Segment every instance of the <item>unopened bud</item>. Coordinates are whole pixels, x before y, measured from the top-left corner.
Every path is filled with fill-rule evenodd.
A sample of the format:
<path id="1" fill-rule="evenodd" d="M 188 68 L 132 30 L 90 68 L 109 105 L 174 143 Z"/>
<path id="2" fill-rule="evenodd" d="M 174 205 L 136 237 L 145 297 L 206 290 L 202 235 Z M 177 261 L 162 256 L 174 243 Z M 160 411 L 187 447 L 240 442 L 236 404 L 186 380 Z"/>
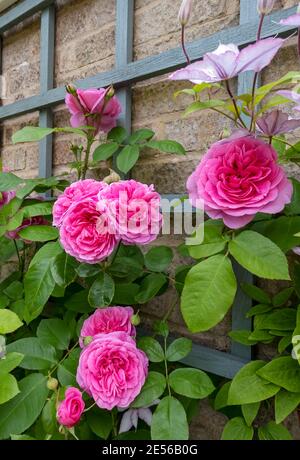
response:
<path id="1" fill-rule="evenodd" d="M 112 98 L 115 94 L 115 90 L 114 90 L 113 86 L 111 86 L 107 89 L 106 96 L 106 100 L 108 100 Z"/>
<path id="2" fill-rule="evenodd" d="M 137 326 L 139 325 L 141 321 L 140 317 L 138 313 L 137 313 L 133 315 L 131 319 L 131 323 L 133 326 Z"/>
<path id="3" fill-rule="evenodd" d="M 93 340 L 93 337 L 91 336 L 87 336 L 86 338 L 85 336 L 83 340 L 84 346 L 88 346 Z"/>
<path id="4" fill-rule="evenodd" d="M 259 13 L 262 14 L 266 15 L 270 13 L 271 13 L 275 3 L 275 0 L 258 0 L 257 7 Z"/>
<path id="5" fill-rule="evenodd" d="M 66 89 L 67 93 L 68 93 L 74 96 L 77 96 L 76 88 L 72 85 L 71 86 L 70 84 L 66 86 Z"/>
<path id="6" fill-rule="evenodd" d="M 104 183 L 110 184 L 115 182 L 119 182 L 121 178 L 120 177 L 116 172 L 111 169 L 110 170 L 110 175 L 106 176 L 103 180 Z"/>
<path id="7" fill-rule="evenodd" d="M 182 26 L 186 26 L 189 21 L 191 13 L 192 7 L 192 0 L 183 0 L 180 8 L 178 17 L 179 21 Z"/>
<path id="8" fill-rule="evenodd" d="M 49 378 L 47 382 L 47 388 L 50 390 L 55 391 L 58 387 L 59 382 L 58 381 L 56 378 Z"/>

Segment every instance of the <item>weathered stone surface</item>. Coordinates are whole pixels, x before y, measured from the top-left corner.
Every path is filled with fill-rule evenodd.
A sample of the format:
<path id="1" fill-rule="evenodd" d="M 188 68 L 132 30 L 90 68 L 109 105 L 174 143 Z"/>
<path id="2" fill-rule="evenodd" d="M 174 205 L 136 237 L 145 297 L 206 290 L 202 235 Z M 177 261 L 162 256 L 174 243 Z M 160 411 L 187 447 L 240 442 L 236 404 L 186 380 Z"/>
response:
<path id="1" fill-rule="evenodd" d="M 228 420 L 226 416 L 220 413 L 217 413 L 211 406 L 209 400 L 201 400 L 200 403 L 199 413 L 197 417 L 194 418 L 190 427 L 190 439 L 195 440 L 220 440 L 223 429 Z"/>

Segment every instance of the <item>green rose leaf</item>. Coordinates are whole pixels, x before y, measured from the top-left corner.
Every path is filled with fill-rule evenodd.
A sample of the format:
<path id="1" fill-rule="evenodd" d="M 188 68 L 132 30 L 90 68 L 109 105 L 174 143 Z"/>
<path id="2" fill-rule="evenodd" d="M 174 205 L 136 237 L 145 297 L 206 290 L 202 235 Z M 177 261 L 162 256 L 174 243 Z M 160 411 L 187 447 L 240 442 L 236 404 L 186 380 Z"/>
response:
<path id="1" fill-rule="evenodd" d="M 12 343 L 7 346 L 7 351 L 20 353 L 24 355 L 24 357 L 20 364 L 21 368 L 32 370 L 38 369 L 36 370 L 48 369 L 53 366 L 56 362 L 56 356 L 55 349 L 51 345 L 42 343 L 38 338 L 30 337 L 32 338 L 26 338 L 20 339 Z"/>
<path id="2" fill-rule="evenodd" d="M 1 376 L 10 372 L 16 368 L 20 364 L 24 357 L 24 355 L 20 353 L 12 352 L 11 353 L 7 353 L 4 359 L 0 359 L 0 376 Z"/>
<path id="3" fill-rule="evenodd" d="M 69 357 L 64 360 L 62 364 L 59 365 L 57 374 L 58 378 L 59 381 L 62 386 L 76 386 L 76 375 L 78 364 L 80 352 L 81 350 L 78 348 L 76 349 L 70 353 Z"/>
<path id="4" fill-rule="evenodd" d="M 54 240 L 58 238 L 59 234 L 58 230 L 54 227 L 45 225 L 33 225 L 20 230 L 19 234 L 21 238 L 31 241 L 40 242 L 45 242 L 50 240 Z"/>
<path id="5" fill-rule="evenodd" d="M 141 142 L 149 140 L 153 138 L 155 134 L 151 129 L 143 128 L 134 132 L 128 139 L 128 143 L 130 144 L 134 144 L 141 143 Z"/>
<path id="6" fill-rule="evenodd" d="M 232 304 L 236 293 L 237 285 L 231 262 L 226 256 L 220 255 L 215 255 L 201 262 L 193 267 L 187 274 L 181 300 L 181 310 L 185 321 L 190 331 L 195 333 L 209 330 L 217 324 L 222 321 Z"/>
<path id="7" fill-rule="evenodd" d="M 221 439 L 224 440 L 233 440 L 248 441 L 253 439 L 254 431 L 252 427 L 247 426 L 243 418 L 239 417 L 235 417 L 227 422 L 226 426 L 224 428 Z"/>
<path id="8" fill-rule="evenodd" d="M 162 272 L 167 269 L 171 262 L 173 258 L 173 254 L 172 249 L 166 246 L 158 246 L 160 247 L 155 247 L 149 250 L 145 257 L 145 265 L 147 269 L 156 272 Z"/>
<path id="9" fill-rule="evenodd" d="M 111 157 L 119 148 L 119 144 L 115 142 L 104 144 L 103 144 L 97 147 L 93 153 L 93 157 L 94 161 L 105 161 Z"/>
<path id="10" fill-rule="evenodd" d="M 290 287 L 283 290 L 277 294 L 273 297 L 272 302 L 275 307 L 279 307 L 286 304 L 286 303 L 294 292 L 294 287 Z"/>
<path id="11" fill-rule="evenodd" d="M 24 292 L 23 287 L 23 283 L 22 283 L 19 281 L 15 280 L 6 288 L 5 288 L 3 292 L 11 299 L 14 300 L 19 300 L 23 298 L 23 294 Z"/>
<path id="12" fill-rule="evenodd" d="M 145 407 L 149 405 L 159 398 L 163 393 L 166 387 L 166 380 L 164 375 L 158 372 L 150 371 L 147 378 L 146 382 L 142 388 L 141 392 L 133 402 L 130 407 L 136 408 L 140 408 Z"/>
<path id="13" fill-rule="evenodd" d="M 199 259 L 211 256 L 219 253 L 224 250 L 226 245 L 226 241 L 223 237 L 222 233 L 224 226 L 223 221 L 212 221 L 210 220 L 204 223 L 204 229 L 203 242 L 200 244 L 186 245 L 189 255 L 195 259 Z M 194 236 L 197 237 L 197 230 Z M 190 239 L 193 240 L 193 238 Z"/>
<path id="14" fill-rule="evenodd" d="M 228 405 L 227 400 L 228 402 L 228 395 L 231 382 L 227 382 L 221 387 L 217 394 L 215 398 L 214 405 L 215 410 L 217 410 L 217 411 L 227 406 Z"/>
<path id="15" fill-rule="evenodd" d="M 40 322 L 37 331 L 37 336 L 43 343 L 47 344 L 47 343 L 60 350 L 65 350 L 68 348 L 71 338 L 71 333 L 68 326 L 65 321 L 57 318 L 53 318 L 49 319 L 45 319 Z"/>
<path id="16" fill-rule="evenodd" d="M 161 400 L 154 413 L 151 426 L 151 440 L 188 440 L 189 432 L 187 420 L 185 411 L 182 405 L 178 400 L 171 396 L 167 396 Z"/>
<path id="17" fill-rule="evenodd" d="M 252 227 L 253 230 L 260 233 L 272 241 L 285 253 L 289 250 L 296 246 L 300 245 L 300 238 L 294 235 L 299 231 L 300 225 L 300 216 L 290 217 L 283 216 L 276 219 L 255 223 Z"/>
<path id="18" fill-rule="evenodd" d="M 253 361 L 246 365 L 237 373 L 232 381 L 229 391 L 228 398 L 228 405 L 250 404 L 265 400 L 275 395 L 280 390 L 279 386 L 270 383 L 259 375 L 256 373 L 265 366 L 265 361 Z"/>
<path id="19" fill-rule="evenodd" d="M 115 289 L 115 285 L 113 280 L 108 274 L 101 272 L 97 277 L 97 278 L 92 285 L 89 292 L 88 299 L 90 305 L 95 308 L 101 307 L 105 307 L 111 304 L 114 295 Z"/>
<path id="20" fill-rule="evenodd" d="M 215 388 L 212 382 L 205 372 L 197 369 L 189 368 L 182 368 L 174 370 L 169 377 L 169 382 L 172 389 L 178 394 L 188 397 L 188 398 L 201 399 L 205 398 L 213 392 Z"/>
<path id="21" fill-rule="evenodd" d="M 24 184 L 26 180 L 19 177 L 11 173 L 0 172 L 0 188 L 1 192 L 7 191 L 16 189 L 20 184 Z M 16 202 L 20 205 L 20 201 L 16 200 L 13 201 Z M 5 206 L 11 207 L 11 203 Z M 3 212 L 4 207 L 1 211 L 2 214 Z"/>
<path id="22" fill-rule="evenodd" d="M 7 334 L 13 332 L 22 326 L 23 324 L 15 313 L 9 310 L 4 309 L 0 309 L 0 334 Z"/>
<path id="23" fill-rule="evenodd" d="M 267 293 L 258 287 L 257 286 L 246 283 L 242 283 L 241 286 L 242 289 L 246 295 L 254 300 L 255 300 L 261 304 L 269 304 L 271 303 L 271 299 L 268 293 Z"/>
<path id="24" fill-rule="evenodd" d="M 0 381 L 0 404 L 4 404 L 5 403 L 16 396 L 19 392 L 18 384 L 14 376 L 10 374 L 5 374 L 1 376 Z"/>
<path id="25" fill-rule="evenodd" d="M 264 379 L 271 383 L 279 386 L 291 392 L 298 393 L 300 392 L 300 367 L 297 361 L 289 356 L 281 357 L 273 360 L 261 368 L 257 370 L 257 374 Z"/>
<path id="26" fill-rule="evenodd" d="M 146 354 L 151 362 L 156 362 L 156 363 L 164 361 L 164 352 L 159 342 L 158 341 L 151 337 L 142 337 L 142 338 L 138 340 L 138 348 L 142 349 Z"/>
<path id="27" fill-rule="evenodd" d="M 183 146 L 179 143 L 175 141 L 169 140 L 162 140 L 158 141 L 149 141 L 146 145 L 151 148 L 157 150 L 167 153 L 180 155 L 184 155 L 187 153 L 186 152 Z"/>
<path id="28" fill-rule="evenodd" d="M 26 430 L 33 424 L 40 414 L 47 398 L 48 392 L 46 384 L 46 378 L 44 375 L 34 373 L 27 376 L 19 382 L 19 387 L 20 393 L 10 401 L 0 406 L 0 439 L 6 439 L 13 433 L 17 435 L 22 433 Z"/>
<path id="29" fill-rule="evenodd" d="M 14 144 L 18 143 L 29 142 L 36 142 L 41 140 L 48 135 L 53 133 L 56 130 L 52 128 L 46 128 L 31 126 L 27 126 L 13 134 L 12 139 L 12 140 Z"/>
<path id="30" fill-rule="evenodd" d="M 283 389 L 275 395 L 275 419 L 277 424 L 282 422 L 299 406 L 300 402 L 300 393 L 292 393 Z"/>
<path id="31" fill-rule="evenodd" d="M 53 277 L 56 283 L 57 284 L 62 287 L 66 287 L 74 281 L 77 275 L 76 270 L 78 265 L 77 261 L 66 253 L 62 253 L 57 255 L 53 262 L 51 269 Z"/>
<path id="32" fill-rule="evenodd" d="M 184 338 L 179 338 L 172 342 L 167 349 L 166 356 L 167 360 L 171 362 L 174 362 L 182 360 L 184 358 L 191 352 L 192 348 L 192 342 L 190 339 Z"/>
<path id="33" fill-rule="evenodd" d="M 112 422 L 111 412 L 107 411 L 97 408 L 96 410 L 92 410 L 88 412 L 87 417 L 87 422 L 92 431 L 98 436 L 102 439 L 106 440 L 110 434 L 113 427 Z"/>
<path id="34" fill-rule="evenodd" d="M 237 261 L 242 266 L 252 273 L 263 278 L 270 279 L 289 280 L 290 278 L 288 271 L 287 259 L 281 250 L 272 241 L 256 232 L 250 231 L 244 231 L 229 243 L 229 249 L 231 254 Z"/>
<path id="35" fill-rule="evenodd" d="M 135 302 L 142 304 L 147 302 L 157 295 L 164 285 L 166 284 L 167 280 L 166 276 L 160 273 L 153 273 L 146 276 L 143 280 L 140 287 L 140 291 L 138 293 L 135 297 Z"/>
<path id="36" fill-rule="evenodd" d="M 294 329 L 296 322 L 296 310 L 289 308 L 284 308 L 286 309 L 281 309 L 268 314 L 262 319 L 259 325 L 260 329 L 269 329 L 287 331 L 291 331 Z"/>
<path id="37" fill-rule="evenodd" d="M 107 139 L 110 140 L 114 141 L 120 144 L 121 143 L 127 138 L 127 132 L 125 128 L 118 126 L 114 128 L 108 133 Z"/>
<path id="38" fill-rule="evenodd" d="M 258 434 L 259 440 L 284 440 L 284 441 L 293 439 L 290 433 L 287 429 L 287 428 L 280 424 L 276 424 L 274 421 L 270 421 L 268 424 L 258 429 Z"/>
<path id="39" fill-rule="evenodd" d="M 58 428 L 58 423 L 56 417 L 56 395 L 54 394 L 51 399 L 48 400 L 45 405 L 42 411 L 41 418 L 42 425 L 45 432 L 45 433 L 50 434 L 54 434 L 54 433 Z"/>
<path id="40" fill-rule="evenodd" d="M 29 323 L 39 315 L 47 302 L 55 286 L 55 282 L 51 270 L 53 259 L 45 258 L 31 265 L 24 278 L 25 302 L 25 313 L 24 317 L 27 323 Z"/>
<path id="41" fill-rule="evenodd" d="M 137 294 L 139 290 L 139 285 L 134 283 L 125 283 L 121 284 L 116 284 L 115 287 L 115 291 L 114 296 L 112 302 L 113 305 L 131 305 L 135 303 L 135 297 Z"/>
<path id="42" fill-rule="evenodd" d="M 126 174 L 131 170 L 138 160 L 140 152 L 139 149 L 140 148 L 136 145 L 127 145 L 127 146 L 123 148 L 121 152 L 118 154 L 116 162 L 117 164 L 118 169 L 122 172 Z"/>
<path id="43" fill-rule="evenodd" d="M 101 270 L 100 266 L 98 265 L 84 264 L 80 264 L 76 269 L 76 271 L 79 277 L 84 278 L 92 277 L 98 274 Z"/>

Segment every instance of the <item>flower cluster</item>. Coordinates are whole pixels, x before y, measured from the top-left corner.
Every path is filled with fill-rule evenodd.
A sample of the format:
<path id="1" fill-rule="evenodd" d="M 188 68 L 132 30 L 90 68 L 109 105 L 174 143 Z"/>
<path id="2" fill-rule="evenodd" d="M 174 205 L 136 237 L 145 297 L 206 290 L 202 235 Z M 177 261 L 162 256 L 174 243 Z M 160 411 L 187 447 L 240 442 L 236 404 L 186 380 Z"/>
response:
<path id="1" fill-rule="evenodd" d="M 77 372 L 77 381 L 79 385 L 87 394 L 93 398 L 98 407 L 110 410 L 116 407 L 121 408 L 127 408 L 140 392 L 148 373 L 148 360 L 144 352 L 138 349 L 134 339 L 136 332 L 131 322 L 134 312 L 131 307 L 121 307 L 116 306 L 103 309 L 99 309 L 84 322 L 81 330 L 80 344 L 83 349 L 80 356 Z M 81 392 L 75 388 L 68 388 L 65 398 L 60 404 L 57 413 L 58 421 L 69 428 L 78 423 L 84 409 Z"/>
<path id="2" fill-rule="evenodd" d="M 106 258 L 113 252 L 120 240 L 125 244 L 146 244 L 155 239 L 159 233 L 162 223 L 162 216 L 160 212 L 160 196 L 154 189 L 153 185 L 149 186 L 132 180 L 126 181 L 121 181 L 111 184 L 88 179 L 74 183 L 68 187 L 55 203 L 53 210 L 53 223 L 60 229 L 60 240 L 66 252 L 82 262 L 93 264 L 100 262 Z"/>

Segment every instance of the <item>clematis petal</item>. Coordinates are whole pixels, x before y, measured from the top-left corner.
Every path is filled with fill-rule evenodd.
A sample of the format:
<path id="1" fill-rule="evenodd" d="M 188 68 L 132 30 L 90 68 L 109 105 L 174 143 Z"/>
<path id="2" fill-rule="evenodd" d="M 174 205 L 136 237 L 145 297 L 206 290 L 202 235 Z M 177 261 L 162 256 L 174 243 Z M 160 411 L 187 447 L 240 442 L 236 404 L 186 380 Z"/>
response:
<path id="1" fill-rule="evenodd" d="M 268 38 L 266 39 L 260 40 L 254 44 L 248 46 L 243 49 L 238 56 L 237 61 L 236 74 L 238 74 L 247 71 L 251 71 L 260 72 L 264 68 L 269 65 L 272 60 L 282 46 L 284 42 L 284 40 L 280 38 Z"/>
<path id="2" fill-rule="evenodd" d="M 292 15 L 285 19 L 280 20 L 279 23 L 280 25 L 285 26 L 289 26 L 300 27 L 300 14 L 298 13 L 293 15 Z"/>
<path id="3" fill-rule="evenodd" d="M 272 136 L 292 131 L 296 129 L 300 126 L 300 119 L 290 119 L 289 115 L 279 110 L 275 110 L 268 113 L 261 117 L 257 121 L 257 126 L 260 131 L 268 136 Z"/>
<path id="4" fill-rule="evenodd" d="M 295 92 L 296 91 L 284 90 L 279 90 L 281 91 L 277 91 L 277 95 L 278 94 L 286 98 L 291 100 L 292 101 L 297 103 L 298 105 L 300 102 L 300 94 Z"/>
<path id="5" fill-rule="evenodd" d="M 214 65 L 206 63 L 202 60 L 189 65 L 184 68 L 174 72 L 169 77 L 170 80 L 188 80 L 196 84 L 199 84 L 203 82 L 208 83 L 212 83 L 220 81 L 219 76 L 215 69 Z"/>
<path id="6" fill-rule="evenodd" d="M 126 432 L 127 432 L 133 427 L 131 415 L 132 410 L 128 410 L 127 413 L 126 411 L 122 417 L 119 430 L 119 434 Z"/>
<path id="7" fill-rule="evenodd" d="M 140 408 L 142 409 L 138 409 L 138 417 L 142 420 L 149 426 L 151 426 L 152 420 L 152 413 L 150 409 L 148 408 Z"/>

